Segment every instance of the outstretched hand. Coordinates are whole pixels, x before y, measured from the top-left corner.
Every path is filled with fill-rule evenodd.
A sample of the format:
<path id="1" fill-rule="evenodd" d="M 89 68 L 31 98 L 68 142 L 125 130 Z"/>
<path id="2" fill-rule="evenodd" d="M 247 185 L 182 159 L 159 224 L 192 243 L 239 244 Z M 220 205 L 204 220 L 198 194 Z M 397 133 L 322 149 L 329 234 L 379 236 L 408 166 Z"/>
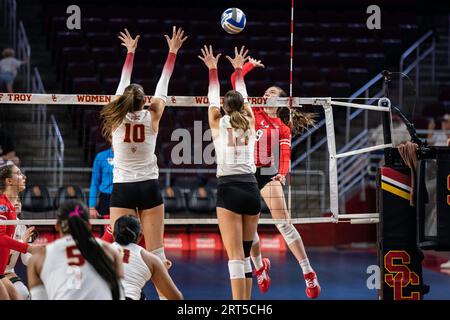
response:
<path id="1" fill-rule="evenodd" d="M 236 46 L 235 49 L 235 57 L 233 58 L 229 57 L 231 56 L 226 56 L 226 57 L 231 63 L 235 69 L 240 68 L 242 68 L 244 64 L 249 58 L 247 55 L 248 53 L 248 48 L 246 51 L 245 46 L 242 46 L 240 51 L 238 53 L 238 50 Z"/>
<path id="2" fill-rule="evenodd" d="M 248 61 L 255 67 L 260 67 L 264 68 L 265 67 L 264 64 L 262 64 L 261 60 L 257 60 L 251 57 L 250 56 Z"/>
<path id="3" fill-rule="evenodd" d="M 171 39 L 168 35 L 164 35 L 167 41 L 169 47 L 169 51 L 176 54 L 183 44 L 184 42 L 188 37 L 186 35 L 184 38 L 184 30 L 181 28 L 177 29 L 177 27 L 173 25 L 173 31 Z"/>
<path id="4" fill-rule="evenodd" d="M 124 32 L 120 32 L 120 35 L 117 37 L 122 41 L 121 45 L 126 47 L 129 54 L 130 53 L 134 53 L 137 47 L 138 42 L 140 37 L 140 35 L 137 35 L 136 38 L 133 39 L 128 30 L 125 27 L 125 34 Z"/>
<path id="5" fill-rule="evenodd" d="M 220 53 L 216 56 L 214 57 L 212 46 L 210 44 L 209 49 L 206 45 L 201 49 L 202 55 L 197 57 L 202 60 L 208 68 L 209 70 L 213 69 L 217 69 L 217 64 L 219 59 L 221 55 Z"/>

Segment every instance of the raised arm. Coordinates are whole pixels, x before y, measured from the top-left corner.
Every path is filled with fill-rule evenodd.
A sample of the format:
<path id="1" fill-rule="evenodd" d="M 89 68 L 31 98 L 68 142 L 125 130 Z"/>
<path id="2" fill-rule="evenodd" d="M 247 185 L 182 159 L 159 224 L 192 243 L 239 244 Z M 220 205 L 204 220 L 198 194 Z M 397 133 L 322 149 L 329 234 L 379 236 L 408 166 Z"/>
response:
<path id="1" fill-rule="evenodd" d="M 122 41 L 121 45 L 127 47 L 127 54 L 125 62 L 122 70 L 120 82 L 115 95 L 122 95 L 126 87 L 130 84 L 132 71 L 133 67 L 134 55 L 140 36 L 138 34 L 134 40 L 126 28 L 125 33 L 120 31 L 120 35 L 117 37 Z"/>
<path id="2" fill-rule="evenodd" d="M 240 51 L 235 47 L 235 57 L 231 59 L 230 55 L 225 57 L 230 61 L 233 66 L 235 70 L 236 77 L 235 78 L 235 86 L 236 86 L 235 90 L 239 92 L 243 96 L 244 100 L 244 109 L 247 115 L 254 124 L 254 115 L 252 110 L 248 102 L 248 96 L 245 84 L 242 69 L 244 62 L 250 58 L 247 56 L 248 50 L 247 51 L 243 45 Z"/>
<path id="3" fill-rule="evenodd" d="M 173 29 L 173 33 L 171 38 L 167 35 L 165 35 L 169 48 L 169 52 L 165 63 L 163 69 L 161 76 L 159 80 L 149 109 L 152 114 L 152 125 L 156 132 L 157 131 L 160 119 L 161 119 L 167 100 L 168 89 L 169 81 L 172 75 L 174 68 L 177 53 L 185 41 L 188 37 L 184 37 L 184 32 L 181 28 L 177 29 L 174 25 Z"/>
<path id="4" fill-rule="evenodd" d="M 244 77 L 252 70 L 257 67 L 262 67 L 262 68 L 266 67 L 261 63 L 261 60 L 257 60 L 250 57 L 249 56 L 249 61 L 244 64 L 242 68 L 243 77 Z M 233 72 L 231 76 L 231 81 L 233 89 L 235 89 L 236 73 L 237 72 Z"/>
<path id="5" fill-rule="evenodd" d="M 209 103 L 208 118 L 211 129 L 216 130 L 219 128 L 219 122 L 221 117 L 220 108 L 220 86 L 218 78 L 217 64 L 221 54 L 214 57 L 213 52 L 212 46 L 209 46 L 209 48 L 205 45 L 201 50 L 203 56 L 198 56 L 205 64 L 209 71 L 209 78 L 208 97 Z M 213 133 L 213 138 L 217 135 Z"/>

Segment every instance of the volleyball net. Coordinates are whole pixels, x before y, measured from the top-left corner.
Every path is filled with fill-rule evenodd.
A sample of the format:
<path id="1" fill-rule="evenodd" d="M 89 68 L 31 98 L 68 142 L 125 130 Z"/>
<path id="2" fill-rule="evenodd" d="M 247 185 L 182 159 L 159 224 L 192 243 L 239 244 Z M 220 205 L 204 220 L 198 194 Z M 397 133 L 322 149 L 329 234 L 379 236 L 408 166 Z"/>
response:
<path id="1" fill-rule="evenodd" d="M 290 98 L 248 97 L 251 106 L 304 108 L 321 115 L 316 126 L 300 136 L 292 139 L 291 169 L 283 187 L 287 213 L 282 219 L 274 219 L 264 202 L 260 224 L 292 223 L 296 224 L 313 223 L 335 223 L 343 221 L 353 223 L 377 223 L 379 215 L 375 212 L 346 214 L 343 204 L 345 193 L 352 188 L 358 187 L 358 183 L 363 179 L 368 165 L 367 154 L 393 145 L 390 144 L 367 145 L 367 132 L 361 132 L 342 148 L 337 148 L 337 140 L 342 133 L 336 131 L 334 113 L 351 108 L 364 109 L 367 119 L 367 112 L 390 112 L 390 104 L 382 104 L 379 99 L 372 99 L 371 103 L 378 101 L 378 105 L 344 102 L 339 98 L 323 97 L 311 98 L 293 97 L 291 102 Z M 214 162 L 204 158 L 207 150 L 211 153 L 212 145 L 211 135 L 205 132 L 209 129 L 207 118 L 208 97 L 203 96 L 168 96 L 167 107 L 160 124 L 160 131 L 158 137 L 160 149 L 156 151 L 157 158 L 165 158 L 165 165 L 160 165 L 160 180 L 162 189 L 171 188 L 175 179 L 179 187 L 174 192 L 181 192 L 182 202 L 177 204 L 186 210 L 175 210 L 177 203 L 166 203 L 166 225 L 217 224 L 215 217 L 215 207 L 204 210 L 191 210 L 191 197 L 197 197 L 194 202 L 198 205 L 200 199 L 207 199 L 210 205 L 215 203 L 215 177 L 216 167 Z M 81 110 L 99 110 L 98 106 L 102 106 L 114 100 L 116 96 L 87 94 L 66 94 L 0 93 L 0 103 L 4 109 L 21 108 L 24 112 L 29 108 L 30 121 L 35 124 L 34 131 L 21 132 L 22 136 L 33 135 L 42 138 L 42 150 L 36 150 L 36 156 L 32 159 L 25 159 L 21 168 L 28 177 L 28 185 L 40 185 L 39 177 L 51 178 L 52 183 L 51 190 L 55 196 L 61 186 L 73 184 L 71 178 L 77 176 L 76 181 L 84 181 L 84 199 L 88 200 L 90 176 L 92 172 L 91 166 L 71 163 L 63 156 L 71 150 L 64 142 L 56 120 L 49 110 L 65 106 L 70 109 L 75 108 L 75 113 Z M 22 221 L 0 221 L 1 224 L 53 225 L 55 221 L 55 202 L 49 213 L 29 212 Z M 181 145 L 174 151 L 183 138 L 183 133 L 194 136 L 194 140 L 184 141 L 192 154 L 186 158 L 192 162 L 188 164 L 172 159 L 175 152 L 183 160 L 184 155 L 180 155 Z M 198 179 L 205 179 L 207 188 L 205 195 L 192 194 L 192 190 L 196 188 Z M 109 224 L 109 219 L 91 219 L 92 224 Z M 85 126 L 83 133 L 92 131 L 85 119 L 79 120 Z M 146 95 L 145 105 L 150 106 L 152 97 Z M 185 110 L 196 110 L 188 116 Z M 311 135 L 322 130 L 324 134 Z M 68 134 L 78 134 L 75 130 Z M 196 152 L 200 152 L 198 158 Z M 186 125 L 190 121 L 194 122 Z"/>

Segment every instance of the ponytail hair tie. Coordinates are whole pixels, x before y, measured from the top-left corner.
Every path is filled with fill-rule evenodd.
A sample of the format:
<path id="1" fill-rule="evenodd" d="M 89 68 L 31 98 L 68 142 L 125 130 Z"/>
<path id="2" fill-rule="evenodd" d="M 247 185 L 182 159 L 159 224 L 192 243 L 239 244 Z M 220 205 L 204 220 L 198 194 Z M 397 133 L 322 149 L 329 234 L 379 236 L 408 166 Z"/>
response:
<path id="1" fill-rule="evenodd" d="M 75 208 L 75 210 L 70 212 L 69 214 L 69 218 L 76 217 L 74 216 L 78 217 L 82 217 L 80 215 L 79 209 L 79 206 L 78 204 Z"/>

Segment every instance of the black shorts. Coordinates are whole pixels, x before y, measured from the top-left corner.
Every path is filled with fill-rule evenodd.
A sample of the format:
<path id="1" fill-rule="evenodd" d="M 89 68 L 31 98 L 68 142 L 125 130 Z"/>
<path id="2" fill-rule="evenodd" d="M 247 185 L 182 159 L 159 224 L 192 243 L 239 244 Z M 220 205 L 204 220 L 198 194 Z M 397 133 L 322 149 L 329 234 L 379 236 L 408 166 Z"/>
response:
<path id="1" fill-rule="evenodd" d="M 259 214 L 261 210 L 261 198 L 257 183 L 254 174 L 245 174 L 241 175 L 237 175 L 223 176 L 218 178 L 217 187 L 217 202 L 216 206 L 222 208 L 232 211 L 238 214 L 253 215 Z"/>
<path id="2" fill-rule="evenodd" d="M 273 167 L 258 167 L 256 171 L 255 175 L 258 185 L 259 190 L 262 190 L 268 183 L 272 181 L 272 178 L 276 176 L 278 174 L 277 173 Z M 262 169 L 263 173 L 262 175 L 261 171 Z"/>
<path id="3" fill-rule="evenodd" d="M 109 211 L 111 194 L 104 193 L 100 193 L 98 203 L 96 208 L 98 212 L 101 216 L 109 215 Z"/>
<path id="4" fill-rule="evenodd" d="M 140 210 L 150 209 L 163 204 L 163 202 L 159 186 L 159 183 L 157 179 L 148 180 L 139 182 L 121 183 L 114 183 L 110 201 L 110 207 L 125 208 Z"/>

